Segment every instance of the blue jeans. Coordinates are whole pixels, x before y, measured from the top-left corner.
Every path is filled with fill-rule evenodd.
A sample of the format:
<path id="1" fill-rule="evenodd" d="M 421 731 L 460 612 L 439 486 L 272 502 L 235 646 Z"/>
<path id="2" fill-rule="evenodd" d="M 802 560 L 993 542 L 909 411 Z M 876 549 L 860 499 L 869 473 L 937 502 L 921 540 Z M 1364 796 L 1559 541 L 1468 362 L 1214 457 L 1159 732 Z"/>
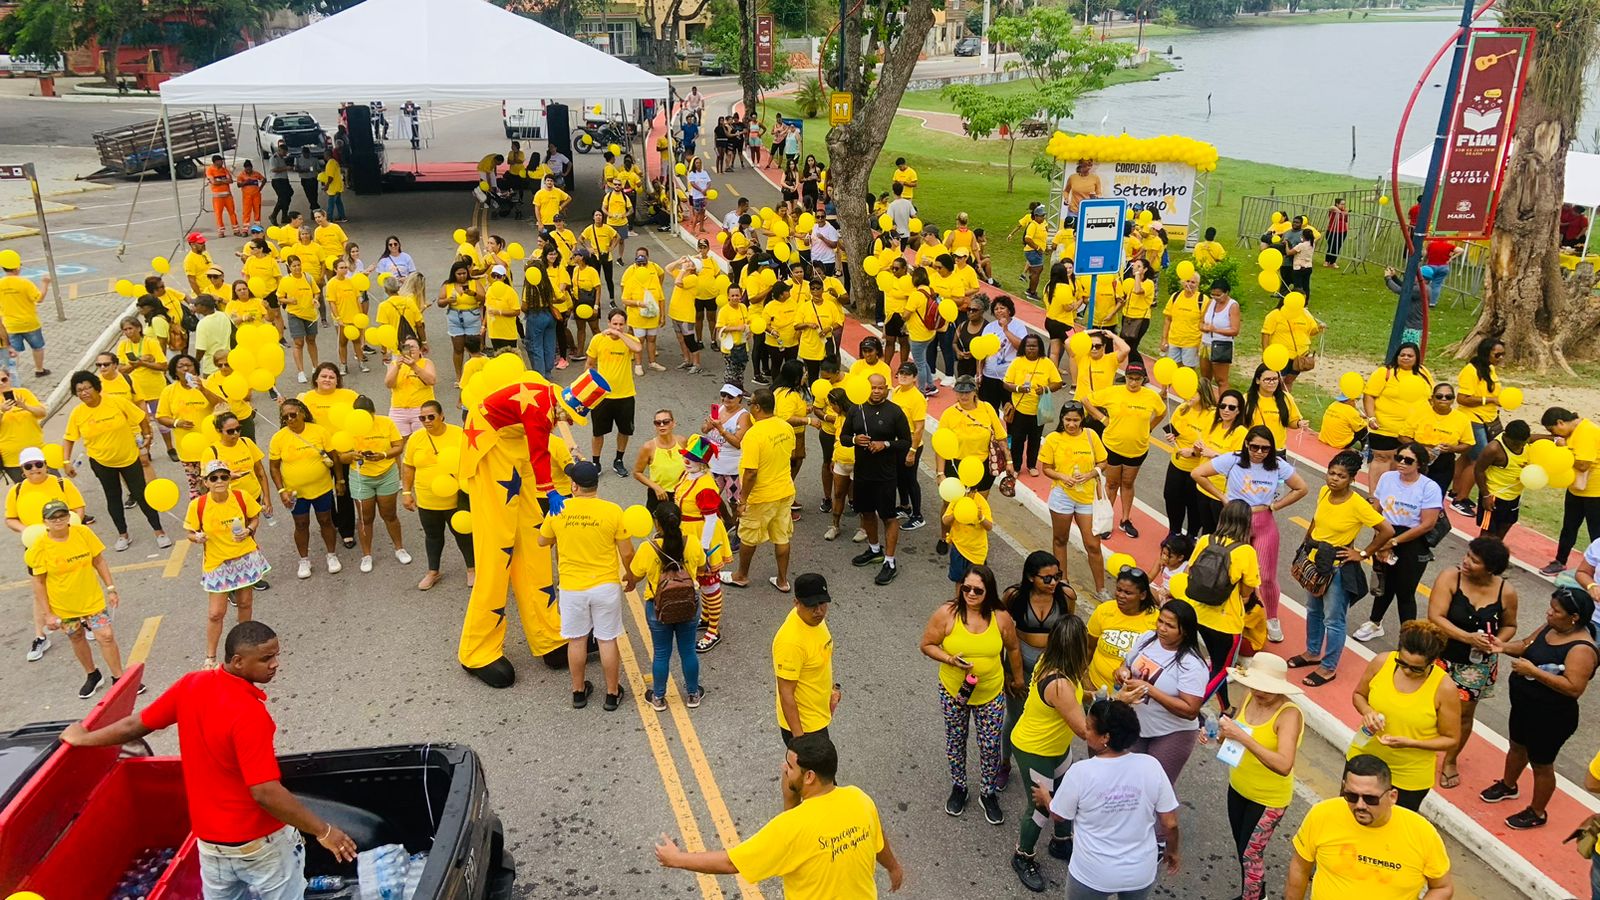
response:
<path id="1" fill-rule="evenodd" d="M 347 218 L 342 193 L 327 195 L 326 213 L 329 220 L 335 221 Z"/>
<path id="2" fill-rule="evenodd" d="M 1600 900 L 1600 853 L 1596 853 L 1591 859 L 1591 871 L 1590 875 L 1591 893 L 1591 900 Z"/>
<path id="3" fill-rule="evenodd" d="M 934 385 L 934 376 L 932 364 L 932 355 L 933 341 L 910 341 L 912 356 L 918 367 L 917 378 L 917 384 L 918 388 L 925 391 L 931 389 Z"/>
<path id="4" fill-rule="evenodd" d="M 301 900 L 307 887 L 304 874 L 305 852 L 303 836 L 292 826 L 287 826 L 243 847 L 228 847 L 201 843 L 199 864 L 204 900 L 243 900 L 254 895 L 266 900 Z"/>
<path id="5" fill-rule="evenodd" d="M 1347 599 L 1342 584 L 1342 567 L 1336 567 L 1330 584 L 1322 597 L 1306 597 L 1306 607 L 1307 656 L 1313 657 L 1321 654 L 1322 666 L 1329 670 L 1335 670 L 1344 649 L 1346 638 Z"/>
<path id="6" fill-rule="evenodd" d="M 1450 266 L 1434 266 L 1434 277 L 1429 280 L 1429 307 L 1436 307 L 1441 299 L 1446 280 L 1450 272 Z"/>
<path id="7" fill-rule="evenodd" d="M 557 349 L 554 314 L 547 310 L 539 310 L 524 314 L 526 352 L 528 356 L 530 368 L 542 375 L 547 377 L 552 373 L 556 358 Z"/>
<path id="8" fill-rule="evenodd" d="M 675 625 L 662 624 L 656 617 L 654 601 L 646 601 L 646 615 L 654 652 L 652 664 L 652 694 L 662 696 L 667 678 L 675 641 L 683 674 L 685 692 L 690 695 L 700 689 L 699 676 L 700 665 L 695 646 L 699 610 L 686 621 Z"/>

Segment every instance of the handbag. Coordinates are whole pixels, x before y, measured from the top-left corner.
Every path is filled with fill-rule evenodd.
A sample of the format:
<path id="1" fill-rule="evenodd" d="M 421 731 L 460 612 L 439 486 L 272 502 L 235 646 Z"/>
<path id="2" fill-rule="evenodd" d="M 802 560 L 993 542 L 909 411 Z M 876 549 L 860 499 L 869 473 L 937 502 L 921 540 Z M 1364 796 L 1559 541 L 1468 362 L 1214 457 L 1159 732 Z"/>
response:
<path id="1" fill-rule="evenodd" d="M 1005 441 L 995 440 L 990 442 L 989 465 L 990 473 L 996 477 L 996 486 L 1002 495 L 1008 498 L 1016 497 L 1016 480 L 1015 476 L 1007 472 L 1007 462 L 1009 454 L 1009 449 Z"/>
<path id="2" fill-rule="evenodd" d="M 1591 815 L 1562 842 L 1575 842 L 1578 854 L 1585 859 L 1592 859 L 1595 854 L 1597 842 L 1600 842 L 1600 815 Z"/>
<path id="3" fill-rule="evenodd" d="M 1307 539 L 1300 544 L 1295 553 L 1290 572 L 1295 581 L 1313 597 L 1322 597 L 1326 592 L 1332 580 L 1333 572 L 1332 566 L 1325 568 L 1316 560 L 1315 553 L 1317 543 Z"/>
<path id="4" fill-rule="evenodd" d="M 1310 371 L 1314 369 L 1317 361 L 1315 355 L 1309 352 L 1294 357 L 1291 363 L 1293 370 L 1298 373 Z"/>
<path id="5" fill-rule="evenodd" d="M 1114 527 L 1115 512 L 1107 494 L 1104 475 L 1097 471 L 1095 493 L 1092 505 L 1092 519 L 1091 530 L 1094 534 L 1101 535 L 1110 533 Z"/>

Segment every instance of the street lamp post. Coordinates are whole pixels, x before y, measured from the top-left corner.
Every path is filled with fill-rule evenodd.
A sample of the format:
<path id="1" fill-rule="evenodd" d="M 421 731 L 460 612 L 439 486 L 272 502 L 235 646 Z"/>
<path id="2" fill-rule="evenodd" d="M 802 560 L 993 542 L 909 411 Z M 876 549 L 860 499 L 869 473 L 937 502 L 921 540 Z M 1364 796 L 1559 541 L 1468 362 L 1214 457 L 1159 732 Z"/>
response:
<path id="1" fill-rule="evenodd" d="M 980 37 L 981 42 L 980 57 L 980 68 L 987 69 L 990 64 L 991 47 L 989 34 L 990 24 L 990 0 L 984 0 L 982 33 Z"/>

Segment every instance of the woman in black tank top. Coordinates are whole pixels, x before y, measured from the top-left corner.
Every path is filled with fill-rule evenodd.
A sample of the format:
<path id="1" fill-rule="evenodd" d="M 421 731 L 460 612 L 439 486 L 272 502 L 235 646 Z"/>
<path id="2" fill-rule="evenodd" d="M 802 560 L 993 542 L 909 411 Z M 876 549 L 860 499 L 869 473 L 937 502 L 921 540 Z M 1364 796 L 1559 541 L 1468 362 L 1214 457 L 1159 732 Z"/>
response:
<path id="1" fill-rule="evenodd" d="M 1448 642 L 1440 661 L 1461 690 L 1461 741 L 1444 755 L 1439 780 L 1440 789 L 1454 788 L 1460 781 L 1457 759 L 1472 733 L 1477 703 L 1492 696 L 1498 676 L 1498 656 L 1502 642 L 1509 641 L 1516 633 L 1518 595 L 1515 587 L 1502 576 L 1509 564 L 1509 551 L 1499 539 L 1492 537 L 1473 538 L 1459 567 L 1443 571 L 1434 582 L 1426 617 L 1443 631 Z"/>
<path id="2" fill-rule="evenodd" d="M 1003 593 L 1002 600 L 1016 625 L 1024 672 L 1030 675 L 1044 649 L 1050 630 L 1059 621 L 1074 614 L 1077 598 L 1075 591 L 1065 583 L 1063 570 L 1054 555 L 1048 551 L 1038 550 L 1029 554 L 1025 561 L 1021 580 Z M 1002 778 L 1008 777 L 1012 755 L 1010 740 L 1012 732 L 1025 706 L 1026 697 L 1013 697 L 1007 694 L 1007 714 L 1002 739 L 1005 768 Z"/>

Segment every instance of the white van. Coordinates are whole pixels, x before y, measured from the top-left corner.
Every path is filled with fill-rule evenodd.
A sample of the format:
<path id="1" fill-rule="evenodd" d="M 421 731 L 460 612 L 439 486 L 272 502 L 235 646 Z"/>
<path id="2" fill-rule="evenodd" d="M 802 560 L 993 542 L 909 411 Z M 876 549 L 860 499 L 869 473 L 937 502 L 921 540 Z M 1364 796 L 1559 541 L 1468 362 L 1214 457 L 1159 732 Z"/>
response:
<path id="1" fill-rule="evenodd" d="M 537 101 L 502 101 L 502 117 L 505 136 L 507 139 L 528 140 L 544 140 L 548 138 L 546 107 L 546 100 Z"/>

